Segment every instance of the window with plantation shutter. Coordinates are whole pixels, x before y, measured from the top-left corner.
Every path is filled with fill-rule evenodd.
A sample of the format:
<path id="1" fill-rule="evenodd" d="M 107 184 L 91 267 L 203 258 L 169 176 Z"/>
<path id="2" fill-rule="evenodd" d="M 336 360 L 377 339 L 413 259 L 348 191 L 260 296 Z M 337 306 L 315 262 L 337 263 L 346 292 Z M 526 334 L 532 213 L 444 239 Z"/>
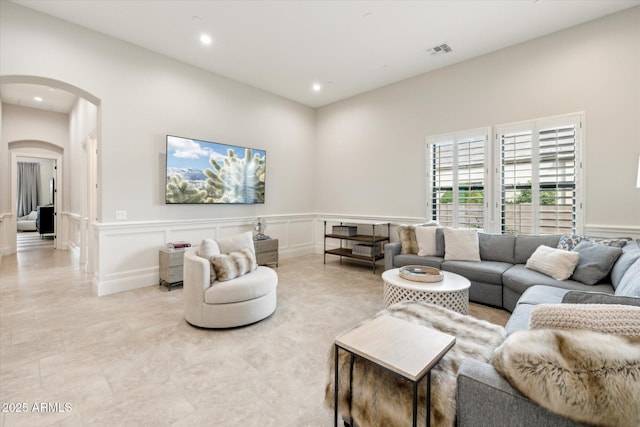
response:
<path id="1" fill-rule="evenodd" d="M 438 221 L 442 226 L 461 228 L 478 228 L 491 233 L 538 234 L 582 233 L 581 156 L 583 113 L 573 114 L 502 125 L 490 128 L 427 137 L 427 218 Z"/>
<path id="2" fill-rule="evenodd" d="M 503 126 L 496 128 L 496 138 L 500 151 L 500 223 L 502 232 L 515 234 L 542 233 L 577 233 L 577 212 L 579 205 L 577 188 L 578 182 L 578 153 L 581 134 L 581 116 L 574 115 Z"/>
<path id="3" fill-rule="evenodd" d="M 484 228 L 486 215 L 485 202 L 486 176 L 486 163 L 487 157 L 489 128 L 427 138 L 429 172 L 427 174 L 429 192 L 427 202 L 431 219 L 437 220 L 441 225 L 459 228 Z"/>

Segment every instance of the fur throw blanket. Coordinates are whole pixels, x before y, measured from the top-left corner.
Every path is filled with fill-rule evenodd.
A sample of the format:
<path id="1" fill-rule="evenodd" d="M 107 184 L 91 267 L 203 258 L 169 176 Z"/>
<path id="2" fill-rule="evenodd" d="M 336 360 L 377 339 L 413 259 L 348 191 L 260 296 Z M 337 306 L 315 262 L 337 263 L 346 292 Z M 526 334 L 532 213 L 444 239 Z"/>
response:
<path id="1" fill-rule="evenodd" d="M 459 367 L 466 358 L 472 358 L 488 362 L 494 350 L 505 338 L 505 332 L 502 327 L 428 303 L 420 302 L 404 302 L 393 305 L 378 313 L 375 317 L 386 314 L 438 330 L 456 337 L 456 344 L 431 371 L 431 426 L 454 426 L 456 414 L 456 377 Z M 356 357 L 351 372 L 350 365 L 350 355 L 344 351 L 339 351 L 339 393 L 338 400 L 339 414 L 354 427 L 378 426 L 383 427 L 406 426 L 412 418 L 412 388 L 411 383 L 388 371 Z M 325 392 L 325 404 L 332 409 L 334 400 L 334 347 L 332 343 L 330 352 L 329 377 Z M 426 416 L 426 382 L 421 382 L 418 391 L 418 420 L 424 420 Z"/>
<path id="2" fill-rule="evenodd" d="M 496 369 L 513 387 L 541 406 L 575 421 L 601 426 L 640 426 L 640 337 L 618 336 L 585 330 L 563 330 L 542 329 L 519 331 L 513 334 L 496 350 L 492 363 Z"/>

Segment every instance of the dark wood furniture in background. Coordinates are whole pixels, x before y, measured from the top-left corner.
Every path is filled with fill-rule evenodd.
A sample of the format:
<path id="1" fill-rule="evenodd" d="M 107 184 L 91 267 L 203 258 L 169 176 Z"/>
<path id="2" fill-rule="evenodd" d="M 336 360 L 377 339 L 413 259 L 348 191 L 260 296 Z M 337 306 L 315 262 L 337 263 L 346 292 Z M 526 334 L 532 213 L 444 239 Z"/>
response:
<path id="1" fill-rule="evenodd" d="M 54 206 L 37 206 L 37 217 L 36 224 L 37 230 L 41 236 L 47 234 L 55 234 L 54 225 Z"/>

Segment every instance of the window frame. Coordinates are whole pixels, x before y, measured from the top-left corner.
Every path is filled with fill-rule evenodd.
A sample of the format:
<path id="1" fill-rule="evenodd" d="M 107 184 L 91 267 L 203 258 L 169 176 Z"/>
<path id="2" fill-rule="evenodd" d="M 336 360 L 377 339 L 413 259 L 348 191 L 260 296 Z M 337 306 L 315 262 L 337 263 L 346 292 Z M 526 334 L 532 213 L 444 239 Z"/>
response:
<path id="1" fill-rule="evenodd" d="M 483 230 L 489 220 L 487 193 L 489 186 L 490 176 L 487 162 L 490 158 L 491 134 L 492 136 L 491 127 L 483 127 L 462 131 L 430 136 L 426 137 L 426 156 L 427 168 L 426 177 L 427 195 L 426 206 L 427 218 L 434 219 L 437 215 L 436 211 L 437 205 L 434 201 L 434 191 L 433 181 L 435 177 L 433 173 L 433 165 L 434 159 L 432 147 L 439 144 L 448 143 L 452 143 L 452 157 L 454 162 L 459 158 L 459 144 L 469 139 L 480 138 L 484 138 L 483 181 Z M 459 172 L 458 164 L 454 163 L 455 168 L 451 170 L 456 172 L 452 174 L 452 203 L 453 207 L 452 222 L 453 227 L 458 228 L 460 224 L 459 195 Z"/>
<path id="2" fill-rule="evenodd" d="M 494 156 L 496 179 L 496 184 L 494 188 L 495 224 L 494 232 L 506 233 L 502 226 L 502 212 L 503 208 L 502 191 L 503 183 L 501 154 L 502 150 L 501 140 L 503 135 L 513 133 L 530 131 L 532 142 L 532 161 L 531 200 L 540 201 L 540 179 L 541 175 L 540 160 L 540 134 L 541 130 L 566 126 L 574 126 L 575 131 L 574 156 L 575 179 L 574 198 L 574 227 L 570 233 L 582 234 L 583 227 L 584 197 L 582 147 L 585 143 L 584 138 L 584 113 L 572 113 L 562 115 L 540 118 L 494 126 Z M 541 211 L 539 202 L 536 202 L 537 209 L 532 210 L 533 234 L 540 234 L 540 215 Z M 554 233 L 568 233 L 568 231 L 558 230 Z"/>
<path id="3" fill-rule="evenodd" d="M 502 225 L 502 191 L 503 183 L 501 150 L 502 152 L 501 136 L 513 132 L 530 131 L 537 141 L 532 154 L 532 172 L 532 181 L 531 186 L 532 200 L 539 200 L 540 187 L 539 183 L 540 171 L 539 141 L 540 129 L 575 125 L 574 163 L 575 161 L 575 204 L 574 208 L 575 228 L 572 233 L 583 234 L 585 203 L 583 148 L 585 144 L 585 112 L 578 112 L 472 129 L 458 132 L 450 132 L 426 137 L 426 218 L 430 220 L 437 218 L 436 205 L 434 204 L 433 165 L 432 145 L 444 142 L 452 142 L 457 155 L 457 142 L 486 133 L 484 157 L 484 231 L 492 233 L 504 233 Z M 458 227 L 460 214 L 457 193 L 459 186 L 458 173 L 453 178 L 454 193 L 453 198 L 453 227 Z M 535 209 L 533 222 L 536 224 L 534 233 L 538 233 L 540 209 Z M 559 229 L 558 234 L 564 232 Z"/>

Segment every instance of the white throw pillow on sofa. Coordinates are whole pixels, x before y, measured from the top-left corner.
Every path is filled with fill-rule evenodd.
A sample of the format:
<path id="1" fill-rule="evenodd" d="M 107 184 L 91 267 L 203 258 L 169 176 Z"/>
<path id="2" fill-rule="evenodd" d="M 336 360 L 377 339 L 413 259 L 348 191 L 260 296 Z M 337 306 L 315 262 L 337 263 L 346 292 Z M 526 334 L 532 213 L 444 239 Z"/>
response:
<path id="1" fill-rule="evenodd" d="M 429 226 L 429 227 L 420 226 L 415 228 L 416 237 L 418 246 L 418 251 L 417 255 L 422 256 L 433 256 L 437 255 L 436 240 L 436 231 L 438 227 Z"/>
<path id="2" fill-rule="evenodd" d="M 478 235 L 476 230 L 455 229 L 445 228 L 444 230 L 445 246 L 445 261 L 449 261 L 454 260 L 480 262 L 479 245 Z"/>
<path id="3" fill-rule="evenodd" d="M 201 243 L 197 250 L 197 255 L 203 258 L 210 259 L 212 256 L 221 254 L 220 249 L 216 241 L 212 239 L 204 239 Z"/>
<path id="4" fill-rule="evenodd" d="M 580 256 L 579 252 L 574 252 L 561 249 L 552 248 L 544 245 L 538 247 L 527 261 L 525 267 L 532 270 L 537 271 L 558 280 L 567 280 L 572 274 L 578 263 Z"/>
<path id="5" fill-rule="evenodd" d="M 218 239 L 217 243 L 222 254 L 228 254 L 232 252 L 238 252 L 244 249 L 249 249 L 250 251 L 255 253 L 254 245 L 253 240 L 253 234 L 250 230 L 246 232 L 225 238 Z"/>

